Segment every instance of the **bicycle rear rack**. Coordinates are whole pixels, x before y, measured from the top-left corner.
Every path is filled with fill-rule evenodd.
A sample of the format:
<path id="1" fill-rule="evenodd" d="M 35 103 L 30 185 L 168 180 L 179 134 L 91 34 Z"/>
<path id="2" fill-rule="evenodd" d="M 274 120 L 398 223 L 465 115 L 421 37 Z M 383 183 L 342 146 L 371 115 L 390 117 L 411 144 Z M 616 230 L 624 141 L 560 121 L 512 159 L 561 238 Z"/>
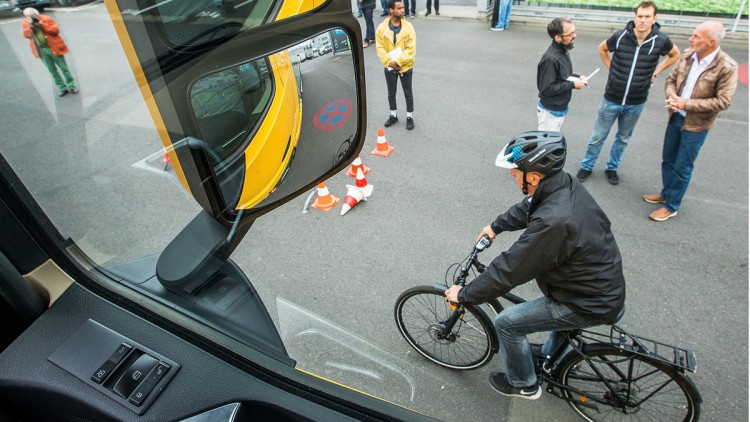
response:
<path id="1" fill-rule="evenodd" d="M 617 325 L 612 325 L 610 331 L 609 335 L 587 330 L 582 330 L 580 336 L 585 339 L 602 343 L 608 343 L 617 348 L 623 350 L 651 358 L 657 359 L 681 369 L 695 373 L 697 369 L 697 365 L 696 356 L 693 350 L 674 346 L 651 339 L 632 334 Z"/>

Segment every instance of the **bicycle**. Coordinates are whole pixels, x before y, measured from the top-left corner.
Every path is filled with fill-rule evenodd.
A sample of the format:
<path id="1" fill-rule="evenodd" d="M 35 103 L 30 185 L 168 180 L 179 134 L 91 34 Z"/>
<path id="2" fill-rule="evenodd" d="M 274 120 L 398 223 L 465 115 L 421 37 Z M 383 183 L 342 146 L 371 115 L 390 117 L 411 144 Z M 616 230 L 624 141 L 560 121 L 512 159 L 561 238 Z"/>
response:
<path id="1" fill-rule="evenodd" d="M 546 391 L 566 401 L 580 416 L 589 421 L 623 419 L 669 421 L 695 421 L 699 419 L 702 399 L 698 389 L 685 372 L 696 372 L 696 354 L 691 350 L 670 345 L 632 334 L 613 323 L 608 334 L 582 329 L 563 331 L 566 341 L 548 355 L 535 354 L 535 365 L 540 385 L 547 383 Z M 478 261 L 478 254 L 489 246 L 489 239 L 485 235 L 474 247 L 470 255 L 461 263 L 452 265 L 446 273 L 446 283 L 409 288 L 400 295 L 394 307 L 395 317 L 400 333 L 412 348 L 431 361 L 449 369 L 466 370 L 479 368 L 487 364 L 498 350 L 499 339 L 491 319 L 483 308 L 496 314 L 504 310 L 499 300 L 494 299 L 482 305 L 449 303 L 444 297 L 451 268 L 456 267 L 451 282 L 464 287 L 473 268 L 480 273 L 488 268 Z M 509 293 L 501 297 L 514 304 L 526 302 L 522 297 Z"/>

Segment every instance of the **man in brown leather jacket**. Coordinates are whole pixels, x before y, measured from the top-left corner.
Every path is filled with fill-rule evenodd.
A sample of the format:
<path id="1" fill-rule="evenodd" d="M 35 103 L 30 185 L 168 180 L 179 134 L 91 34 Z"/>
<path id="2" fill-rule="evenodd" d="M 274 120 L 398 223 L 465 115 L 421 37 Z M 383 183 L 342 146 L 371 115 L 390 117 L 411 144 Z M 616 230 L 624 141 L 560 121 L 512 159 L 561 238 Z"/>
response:
<path id="1" fill-rule="evenodd" d="M 738 65 L 730 56 L 720 49 L 720 42 L 724 37 L 726 32 L 723 25 L 716 21 L 706 21 L 697 27 L 689 39 L 690 47 L 681 57 L 666 79 L 666 107 L 669 111 L 670 116 L 663 143 L 662 164 L 662 177 L 663 187 L 660 193 L 643 195 L 645 202 L 663 205 L 651 213 L 649 217 L 656 221 L 664 221 L 676 215 L 691 178 L 694 162 L 709 130 L 713 125 L 720 111 L 728 108 L 734 98 L 738 81 Z"/>

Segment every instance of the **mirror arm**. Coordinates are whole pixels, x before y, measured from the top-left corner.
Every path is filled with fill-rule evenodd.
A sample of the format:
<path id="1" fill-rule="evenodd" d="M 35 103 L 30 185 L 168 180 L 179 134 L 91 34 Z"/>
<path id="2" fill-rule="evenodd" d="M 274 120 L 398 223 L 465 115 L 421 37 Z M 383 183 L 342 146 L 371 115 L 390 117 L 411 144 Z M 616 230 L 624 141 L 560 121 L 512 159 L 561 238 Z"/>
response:
<path id="1" fill-rule="evenodd" d="M 180 158 L 186 178 L 191 179 L 189 183 L 190 187 L 200 186 L 201 189 L 191 188 L 191 194 L 201 206 L 204 210 L 212 214 L 215 218 L 224 220 L 224 212 L 227 208 L 222 196 L 218 179 L 213 169 L 212 163 L 218 162 L 218 158 L 211 160 L 210 152 L 204 141 L 191 137 L 187 137 L 173 144 L 175 151 Z"/>

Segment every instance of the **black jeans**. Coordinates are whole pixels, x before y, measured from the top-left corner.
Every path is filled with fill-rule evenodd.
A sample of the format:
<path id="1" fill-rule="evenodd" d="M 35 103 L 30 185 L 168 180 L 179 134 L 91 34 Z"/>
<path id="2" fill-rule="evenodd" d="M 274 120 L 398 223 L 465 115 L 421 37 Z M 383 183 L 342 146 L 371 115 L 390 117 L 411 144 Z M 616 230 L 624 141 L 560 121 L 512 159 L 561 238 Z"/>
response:
<path id="1" fill-rule="evenodd" d="M 431 13 L 432 0 L 427 0 L 426 5 L 427 13 Z M 434 5 L 436 13 L 437 12 L 439 11 L 439 0 L 434 0 Z"/>
<path id="2" fill-rule="evenodd" d="M 373 19 L 373 14 L 374 8 L 370 7 L 365 7 L 361 9 L 363 14 L 366 25 L 366 29 L 365 36 L 362 42 L 375 42 L 375 29 Z"/>
<path id="3" fill-rule="evenodd" d="M 397 82 L 400 77 L 403 90 L 406 101 L 407 112 L 413 112 L 414 110 L 413 104 L 412 81 L 413 69 L 401 74 L 395 71 L 389 71 L 388 68 L 384 68 L 385 75 L 388 92 L 388 99 L 390 110 L 397 110 L 396 96 L 397 86 Z"/>

